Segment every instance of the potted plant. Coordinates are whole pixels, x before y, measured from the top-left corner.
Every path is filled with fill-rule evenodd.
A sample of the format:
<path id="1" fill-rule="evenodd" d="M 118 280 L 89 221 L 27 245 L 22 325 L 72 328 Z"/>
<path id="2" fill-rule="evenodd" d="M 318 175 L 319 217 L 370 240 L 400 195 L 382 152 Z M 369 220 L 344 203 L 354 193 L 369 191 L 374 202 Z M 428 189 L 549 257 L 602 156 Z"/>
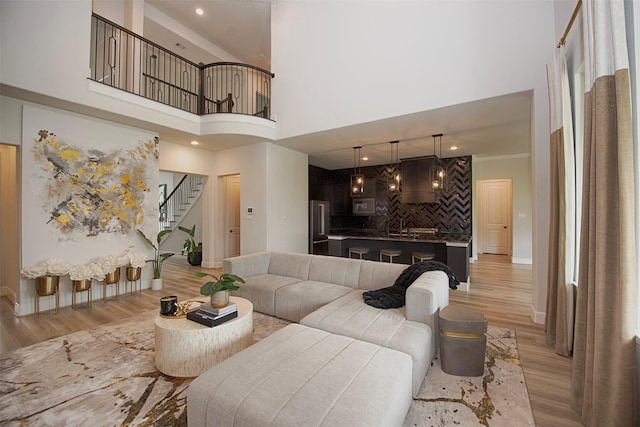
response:
<path id="1" fill-rule="evenodd" d="M 210 296 L 211 306 L 217 308 L 225 307 L 229 301 L 229 291 L 239 290 L 239 286 L 235 284 L 235 282 L 246 283 L 241 277 L 231 274 L 225 273 L 219 276 L 202 272 L 196 272 L 195 277 L 202 278 L 208 276 L 213 278 L 213 281 L 209 281 L 201 286 L 200 293 L 205 296 Z"/>
<path id="2" fill-rule="evenodd" d="M 178 229 L 188 234 L 190 236 L 185 241 L 183 247 L 183 251 L 187 251 L 187 259 L 190 265 L 195 266 L 201 265 L 202 261 L 202 241 L 196 244 L 195 239 L 195 231 L 196 227 L 195 223 L 191 229 L 185 228 L 187 227 L 178 226 Z"/>
<path id="3" fill-rule="evenodd" d="M 152 290 L 158 290 L 162 288 L 161 276 L 162 264 L 168 258 L 174 255 L 173 253 L 160 253 L 160 242 L 164 236 L 172 232 L 170 229 L 160 231 L 156 237 L 157 244 L 155 244 L 139 229 L 136 230 L 144 241 L 148 243 L 154 250 L 154 258 L 146 261 L 151 262 L 153 271 Z"/>

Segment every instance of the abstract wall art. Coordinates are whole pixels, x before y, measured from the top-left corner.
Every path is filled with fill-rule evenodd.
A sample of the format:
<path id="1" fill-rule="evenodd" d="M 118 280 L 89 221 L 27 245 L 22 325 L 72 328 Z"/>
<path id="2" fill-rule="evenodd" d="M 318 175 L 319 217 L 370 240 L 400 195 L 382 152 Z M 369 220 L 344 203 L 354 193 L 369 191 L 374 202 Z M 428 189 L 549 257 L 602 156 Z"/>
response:
<path id="1" fill-rule="evenodd" d="M 158 153 L 158 138 L 139 140 L 128 148 L 115 148 L 111 150 L 93 148 L 89 140 L 80 147 L 67 143 L 49 130 L 40 130 L 32 148 L 33 159 L 38 167 L 33 170 L 33 178 L 41 184 L 33 187 L 38 190 L 43 210 L 47 213 L 47 223 L 60 233 L 61 240 L 72 240 L 75 234 L 91 237 L 106 233 L 129 234 L 144 221 L 145 215 L 157 212 L 157 205 L 155 211 L 145 212 L 146 200 L 151 187 L 158 185 L 152 172 L 157 169 Z"/>

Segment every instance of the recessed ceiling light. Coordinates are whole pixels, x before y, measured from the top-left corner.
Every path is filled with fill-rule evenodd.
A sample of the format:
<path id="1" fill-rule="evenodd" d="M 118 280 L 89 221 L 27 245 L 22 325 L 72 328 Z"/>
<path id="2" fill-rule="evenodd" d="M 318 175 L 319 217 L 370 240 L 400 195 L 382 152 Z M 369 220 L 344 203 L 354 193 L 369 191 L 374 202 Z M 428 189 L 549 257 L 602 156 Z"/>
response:
<path id="1" fill-rule="evenodd" d="M 363 161 L 368 161 L 369 159 L 369 158 L 365 156 L 363 157 L 362 158 Z"/>
<path id="2" fill-rule="evenodd" d="M 199 145 L 199 142 L 195 140 L 194 140 L 189 143 L 192 145 Z"/>
<path id="3" fill-rule="evenodd" d="M 196 14 L 200 16 L 204 15 L 204 10 L 201 8 L 196 8 L 195 11 Z"/>
<path id="4" fill-rule="evenodd" d="M 453 151 L 458 149 L 458 147 L 456 146 L 451 146 L 450 149 L 451 150 Z"/>

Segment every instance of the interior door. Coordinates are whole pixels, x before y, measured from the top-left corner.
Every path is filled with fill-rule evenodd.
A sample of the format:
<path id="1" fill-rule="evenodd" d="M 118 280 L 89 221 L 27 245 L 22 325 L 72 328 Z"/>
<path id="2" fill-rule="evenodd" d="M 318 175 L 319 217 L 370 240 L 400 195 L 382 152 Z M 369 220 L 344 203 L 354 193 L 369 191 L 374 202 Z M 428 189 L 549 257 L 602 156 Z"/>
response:
<path id="1" fill-rule="evenodd" d="M 511 179 L 498 179 L 490 180 L 480 181 L 481 225 L 481 244 L 479 245 L 482 253 L 495 254 L 511 255 L 511 242 L 512 238 L 511 225 Z"/>
<path id="2" fill-rule="evenodd" d="M 225 178 L 225 228 L 226 232 L 225 243 L 225 257 L 240 256 L 241 229 L 240 224 L 240 175 L 230 175 Z"/>

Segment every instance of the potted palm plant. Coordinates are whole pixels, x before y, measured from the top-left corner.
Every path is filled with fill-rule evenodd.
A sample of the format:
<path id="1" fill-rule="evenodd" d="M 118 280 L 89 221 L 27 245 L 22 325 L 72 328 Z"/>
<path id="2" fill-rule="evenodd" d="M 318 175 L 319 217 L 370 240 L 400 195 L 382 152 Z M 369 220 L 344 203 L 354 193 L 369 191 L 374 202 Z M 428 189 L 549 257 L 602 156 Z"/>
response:
<path id="1" fill-rule="evenodd" d="M 202 261 L 202 241 L 196 244 L 195 239 L 195 232 L 196 226 L 195 223 L 191 229 L 184 227 L 178 225 L 178 229 L 188 234 L 189 236 L 185 241 L 183 247 L 183 251 L 187 251 L 187 259 L 190 265 L 195 266 L 201 265 Z"/>
<path id="2" fill-rule="evenodd" d="M 214 279 L 203 284 L 200 290 L 200 293 L 205 296 L 210 296 L 210 300 L 212 307 L 219 308 L 225 307 L 229 302 L 229 291 L 239 290 L 239 286 L 234 283 L 236 282 L 245 283 L 245 281 L 239 276 L 227 273 L 222 274 L 219 276 L 212 274 L 201 272 L 196 272 L 195 277 L 202 278 L 208 276 Z"/>
<path id="3" fill-rule="evenodd" d="M 158 290 L 162 288 L 161 273 L 163 262 L 168 258 L 174 255 L 173 253 L 160 253 L 160 242 L 164 236 L 172 232 L 170 229 L 160 231 L 156 237 L 157 244 L 155 244 L 139 229 L 136 230 L 143 240 L 154 249 L 154 258 L 146 261 L 151 262 L 153 271 L 152 290 Z"/>

